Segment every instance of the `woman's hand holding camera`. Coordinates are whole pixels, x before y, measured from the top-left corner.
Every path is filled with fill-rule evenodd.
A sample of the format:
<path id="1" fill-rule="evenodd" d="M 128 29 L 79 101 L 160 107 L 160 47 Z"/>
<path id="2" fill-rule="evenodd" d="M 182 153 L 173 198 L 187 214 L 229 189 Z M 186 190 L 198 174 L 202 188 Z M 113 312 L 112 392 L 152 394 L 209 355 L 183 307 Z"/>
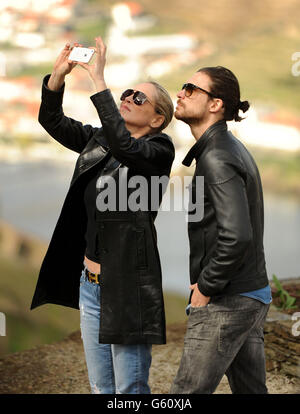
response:
<path id="1" fill-rule="evenodd" d="M 97 93 L 107 88 L 104 78 L 104 69 L 106 61 L 106 47 L 101 37 L 95 38 L 96 42 L 96 47 L 89 47 L 95 50 L 95 62 L 91 64 L 75 61 L 69 59 L 70 54 L 73 48 L 68 42 L 64 48 L 59 55 L 55 62 L 52 73 L 49 79 L 48 84 L 49 89 L 54 90 L 59 90 L 63 84 L 65 79 L 65 76 L 70 73 L 77 64 L 87 70 L 95 86 Z M 74 43 L 74 47 L 82 47 L 82 45 L 78 43 Z"/>
<path id="2" fill-rule="evenodd" d="M 77 62 L 80 66 L 87 70 L 95 86 L 97 93 L 107 88 L 104 78 L 104 69 L 106 61 L 106 46 L 103 42 L 101 37 L 95 38 L 96 42 L 96 48 L 92 48 L 95 50 L 95 63 L 91 64 L 81 62 Z M 68 61 L 71 63 L 73 61 Z"/>
<path id="3" fill-rule="evenodd" d="M 76 66 L 77 62 L 73 62 L 68 59 L 72 49 L 69 43 L 67 43 L 59 55 L 55 62 L 52 73 L 49 79 L 48 84 L 49 89 L 54 90 L 59 90 L 63 84 L 66 75 L 70 73 L 75 66 Z M 74 46 L 82 46 L 77 43 L 75 43 Z"/>

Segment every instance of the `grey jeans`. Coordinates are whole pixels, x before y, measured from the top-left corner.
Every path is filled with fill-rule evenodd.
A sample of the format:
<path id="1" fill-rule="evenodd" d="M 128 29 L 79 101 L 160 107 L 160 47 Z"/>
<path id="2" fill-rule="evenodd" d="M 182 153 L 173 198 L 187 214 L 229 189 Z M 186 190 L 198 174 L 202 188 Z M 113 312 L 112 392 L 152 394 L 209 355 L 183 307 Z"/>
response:
<path id="1" fill-rule="evenodd" d="M 184 342 L 184 348 L 178 372 L 170 390 L 171 394 L 210 394 L 215 391 L 224 374 L 227 376 L 232 393 L 245 394 L 267 394 L 263 327 L 269 306 L 255 299 L 239 295 L 213 297 L 207 306 L 195 308 L 191 307 Z"/>

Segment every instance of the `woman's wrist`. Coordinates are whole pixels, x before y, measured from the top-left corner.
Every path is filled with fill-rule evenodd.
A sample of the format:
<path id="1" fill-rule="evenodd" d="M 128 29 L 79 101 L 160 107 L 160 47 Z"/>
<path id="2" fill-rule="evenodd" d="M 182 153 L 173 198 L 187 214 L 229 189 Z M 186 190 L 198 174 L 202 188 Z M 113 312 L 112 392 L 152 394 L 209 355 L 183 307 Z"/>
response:
<path id="1" fill-rule="evenodd" d="M 107 89 L 107 86 L 105 81 L 104 78 L 96 78 L 98 79 L 93 79 L 94 85 L 96 92 L 101 92 L 106 89 Z"/>
<path id="2" fill-rule="evenodd" d="M 48 81 L 48 88 L 54 91 L 58 91 L 61 88 L 65 81 L 65 75 L 59 74 L 54 70 L 51 74 L 51 75 Z"/>

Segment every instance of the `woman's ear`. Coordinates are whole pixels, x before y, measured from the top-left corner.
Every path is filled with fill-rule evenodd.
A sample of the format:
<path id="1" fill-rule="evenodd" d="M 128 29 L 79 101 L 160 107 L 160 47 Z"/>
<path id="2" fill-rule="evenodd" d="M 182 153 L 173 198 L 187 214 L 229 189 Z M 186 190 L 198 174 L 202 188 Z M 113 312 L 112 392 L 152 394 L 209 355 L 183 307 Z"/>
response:
<path id="1" fill-rule="evenodd" d="M 156 115 L 154 116 L 156 117 L 153 117 L 150 123 L 150 127 L 154 129 L 160 128 L 163 123 L 165 119 L 164 115 L 158 114 Z"/>

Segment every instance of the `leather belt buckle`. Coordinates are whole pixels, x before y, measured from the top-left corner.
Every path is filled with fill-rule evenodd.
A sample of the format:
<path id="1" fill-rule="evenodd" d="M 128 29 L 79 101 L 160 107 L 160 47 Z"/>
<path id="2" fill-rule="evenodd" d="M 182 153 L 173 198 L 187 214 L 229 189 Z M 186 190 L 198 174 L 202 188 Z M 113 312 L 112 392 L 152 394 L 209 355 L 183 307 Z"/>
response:
<path id="1" fill-rule="evenodd" d="M 86 269 L 85 273 L 87 278 L 90 281 L 88 282 L 99 284 L 100 286 L 100 282 L 99 278 L 100 274 L 95 274 Z"/>

